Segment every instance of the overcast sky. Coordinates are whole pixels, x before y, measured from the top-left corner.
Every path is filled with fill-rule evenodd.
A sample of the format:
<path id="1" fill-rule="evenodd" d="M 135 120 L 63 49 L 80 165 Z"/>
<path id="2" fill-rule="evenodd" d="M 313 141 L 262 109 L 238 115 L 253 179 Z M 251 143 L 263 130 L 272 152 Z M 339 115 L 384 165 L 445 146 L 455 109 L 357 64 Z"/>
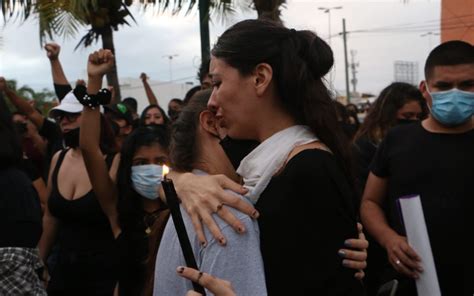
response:
<path id="1" fill-rule="evenodd" d="M 438 33 L 440 24 L 440 0 L 409 0 L 407 4 L 402 0 L 382 0 L 376 1 L 358 0 L 346 1 L 288 0 L 282 17 L 286 26 L 298 29 L 311 29 L 327 40 L 329 32 L 328 23 L 328 14 L 323 13 L 318 7 L 343 6 L 341 10 L 331 10 L 331 44 L 335 54 L 336 64 L 332 81 L 336 89 L 341 92 L 345 90 L 343 42 L 341 37 L 336 35 L 342 31 L 342 18 L 346 19 L 347 31 L 355 31 L 348 36 L 348 49 L 357 51 L 355 58 L 358 63 L 358 91 L 377 93 L 394 80 L 393 65 L 396 60 L 419 62 L 419 78 L 422 79 L 422 70 L 425 59 L 430 49 L 439 43 L 439 36 L 427 32 Z M 119 76 L 137 78 L 141 72 L 146 72 L 152 79 L 165 81 L 170 78 L 169 61 L 164 55 L 177 54 L 172 63 L 172 80 L 196 82 L 195 77 L 200 61 L 200 47 L 198 13 L 194 12 L 187 16 L 182 15 L 176 16 L 158 14 L 150 10 L 143 14 L 135 7 L 131 9 L 138 23 L 129 27 L 122 27 L 114 34 Z M 51 87 L 52 81 L 47 58 L 39 43 L 37 20 L 33 18 L 26 23 L 12 22 L 5 24 L 0 19 L 0 30 L 2 38 L 0 49 L 0 74 L 10 79 L 17 79 L 21 85 L 26 84 L 34 88 Z M 71 80 L 85 77 L 85 66 L 88 53 L 100 47 L 100 43 L 86 49 L 82 48 L 74 52 L 74 47 L 86 30 L 84 29 L 73 39 L 63 40 L 58 37 L 56 41 L 62 45 L 61 58 L 67 77 Z M 250 10 L 243 10 L 223 22 L 214 21 L 211 25 L 211 46 L 222 32 L 228 27 L 239 20 L 256 17 L 256 13 Z"/>

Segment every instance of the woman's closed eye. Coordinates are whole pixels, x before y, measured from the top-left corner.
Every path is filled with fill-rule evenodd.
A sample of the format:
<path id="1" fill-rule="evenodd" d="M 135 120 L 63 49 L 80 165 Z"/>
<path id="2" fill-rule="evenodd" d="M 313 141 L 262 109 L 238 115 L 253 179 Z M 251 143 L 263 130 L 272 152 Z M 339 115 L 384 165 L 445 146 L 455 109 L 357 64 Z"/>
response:
<path id="1" fill-rule="evenodd" d="M 220 86 L 221 82 L 222 81 L 213 81 L 211 84 L 212 88 L 218 88 Z"/>

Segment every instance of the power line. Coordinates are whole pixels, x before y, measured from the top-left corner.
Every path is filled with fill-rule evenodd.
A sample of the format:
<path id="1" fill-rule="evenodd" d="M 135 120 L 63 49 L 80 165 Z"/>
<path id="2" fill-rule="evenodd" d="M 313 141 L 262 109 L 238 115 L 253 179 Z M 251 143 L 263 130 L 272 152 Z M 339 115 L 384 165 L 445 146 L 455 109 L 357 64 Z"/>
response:
<path id="1" fill-rule="evenodd" d="M 347 31 L 347 34 L 366 34 L 364 33 L 371 34 L 391 34 L 414 33 L 422 33 L 428 31 L 435 31 L 440 32 L 440 26 L 427 26 L 425 27 L 411 28 L 403 29 L 405 28 L 391 29 L 387 29 L 383 30 L 379 29 L 373 29 L 355 30 Z M 474 27 L 474 22 L 470 23 L 458 25 L 443 26 L 442 30 L 454 30 L 464 28 L 469 29 Z M 342 36 L 342 33 L 338 33 L 331 36 L 332 37 Z"/>
<path id="2" fill-rule="evenodd" d="M 163 82 L 149 83 L 150 86 L 158 86 L 165 85 L 169 84 L 173 82 L 177 82 L 190 79 L 194 79 L 196 77 L 194 76 L 187 76 L 189 77 L 178 78 L 180 79 L 175 79 L 171 81 Z M 126 88 L 128 89 L 137 89 L 142 88 L 144 87 L 140 85 L 138 86 L 132 86 Z"/>
<path id="3" fill-rule="evenodd" d="M 404 23 L 387 26 L 378 27 L 366 29 L 359 29 L 362 30 L 375 30 L 394 29 L 409 28 L 413 27 L 428 26 L 429 24 L 432 26 L 437 25 L 437 23 L 446 22 L 450 23 L 458 21 L 461 18 L 469 17 L 474 16 L 474 14 L 468 14 L 464 15 L 438 19 L 425 21 L 421 22 L 413 23 Z M 430 23 L 434 23 L 435 24 L 430 24 Z"/>

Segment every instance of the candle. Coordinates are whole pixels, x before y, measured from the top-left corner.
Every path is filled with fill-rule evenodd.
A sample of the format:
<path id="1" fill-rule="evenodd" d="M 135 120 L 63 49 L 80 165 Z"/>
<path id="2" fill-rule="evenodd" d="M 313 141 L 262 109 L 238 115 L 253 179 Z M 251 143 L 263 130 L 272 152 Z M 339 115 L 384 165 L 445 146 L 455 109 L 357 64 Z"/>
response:
<path id="1" fill-rule="evenodd" d="M 167 166 L 163 166 L 163 176 L 162 184 L 168 206 L 170 209 L 171 214 L 175 227 L 181 247 L 187 266 L 198 270 L 194 256 L 190 241 L 189 240 L 181 213 L 179 203 L 180 203 L 176 193 L 174 185 L 171 179 L 168 179 L 166 176 L 169 170 Z M 203 287 L 197 283 L 192 282 L 194 290 L 202 294 L 202 295 L 206 295 Z"/>

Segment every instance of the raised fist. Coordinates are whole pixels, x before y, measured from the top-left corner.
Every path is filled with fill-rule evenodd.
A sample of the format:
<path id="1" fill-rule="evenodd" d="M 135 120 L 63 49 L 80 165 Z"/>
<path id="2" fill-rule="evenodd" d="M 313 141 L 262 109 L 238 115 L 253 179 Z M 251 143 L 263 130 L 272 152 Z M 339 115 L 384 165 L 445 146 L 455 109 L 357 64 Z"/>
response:
<path id="1" fill-rule="evenodd" d="M 141 73 L 140 78 L 142 81 L 146 81 L 148 78 L 146 74 L 147 73 Z"/>
<path id="2" fill-rule="evenodd" d="M 76 82 L 76 86 L 81 85 L 86 86 L 86 84 L 85 80 L 81 79 L 77 79 Z"/>
<path id="3" fill-rule="evenodd" d="M 114 56 L 110 50 L 105 49 L 101 49 L 98 51 L 96 51 L 89 55 L 88 61 L 87 70 L 89 76 L 102 76 L 112 70 L 114 66 Z"/>
<path id="4" fill-rule="evenodd" d="M 54 60 L 58 59 L 58 58 L 60 51 L 61 46 L 55 43 L 47 43 L 44 47 L 47 52 L 47 55 L 50 60 Z"/>

